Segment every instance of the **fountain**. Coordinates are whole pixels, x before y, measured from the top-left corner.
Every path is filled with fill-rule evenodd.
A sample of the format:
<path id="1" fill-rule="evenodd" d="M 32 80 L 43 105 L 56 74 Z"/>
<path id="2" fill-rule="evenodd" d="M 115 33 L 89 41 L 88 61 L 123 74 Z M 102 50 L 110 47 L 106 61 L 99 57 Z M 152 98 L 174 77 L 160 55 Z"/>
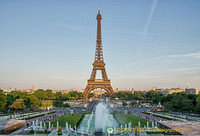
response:
<path id="1" fill-rule="evenodd" d="M 49 130 L 51 130 L 51 122 L 49 120 Z"/>
<path id="2" fill-rule="evenodd" d="M 128 127 L 129 131 L 132 127 L 132 122 L 129 122 Z"/>
<path id="3" fill-rule="evenodd" d="M 152 120 L 152 128 L 154 128 L 154 122 Z"/>
<path id="4" fill-rule="evenodd" d="M 57 130 L 59 127 L 59 122 L 57 120 Z"/>
<path id="5" fill-rule="evenodd" d="M 95 112 L 90 114 L 86 114 L 80 123 L 80 125 L 74 126 L 72 129 L 71 125 L 66 122 L 66 126 L 65 124 L 66 129 L 62 129 L 62 134 L 65 135 L 78 136 L 82 136 L 86 135 L 91 136 L 95 135 L 96 136 L 115 135 L 119 135 L 123 136 L 128 135 L 133 135 L 136 133 L 131 131 L 130 131 L 134 126 L 132 123 L 132 122 L 127 123 L 120 126 L 112 114 L 111 115 L 109 109 L 108 105 L 102 102 L 100 104 L 99 102 L 96 106 Z M 51 135 L 57 135 L 58 133 L 58 129 L 56 129 L 52 131 Z M 54 128 L 59 128 L 59 125 L 57 120 L 57 126 Z M 140 120 L 138 123 L 138 127 L 140 127 Z M 126 129 L 124 133 L 123 131 L 123 127 L 124 128 Z M 121 128 L 121 131 L 120 133 L 119 129 L 117 128 Z M 111 132 L 111 134 L 108 133 Z"/>
<path id="6" fill-rule="evenodd" d="M 33 128 L 35 126 L 35 122 L 33 120 L 32 124 Z"/>
<path id="7" fill-rule="evenodd" d="M 70 123 L 69 128 L 71 131 L 71 125 Z"/>
<path id="8" fill-rule="evenodd" d="M 40 122 L 40 129 L 42 129 L 42 122 Z"/>
<path id="9" fill-rule="evenodd" d="M 68 130 L 68 123 L 66 121 L 66 130 Z"/>
<path id="10" fill-rule="evenodd" d="M 109 119 L 110 112 L 108 106 L 106 104 L 102 103 L 98 103 L 96 107 L 95 114 L 95 134 L 98 135 L 103 134 L 101 133 L 105 132 L 106 127 L 112 126 L 112 123 Z"/>
<path id="11" fill-rule="evenodd" d="M 87 132 L 89 132 L 90 124 L 90 123 L 92 119 L 94 114 L 93 115 L 93 111 L 88 121 Z"/>
<path id="12" fill-rule="evenodd" d="M 125 124 L 125 131 L 127 128 L 127 124 Z"/>
<path id="13" fill-rule="evenodd" d="M 122 133 L 123 131 L 123 127 L 122 123 L 120 127 L 121 131 Z"/>
<path id="14" fill-rule="evenodd" d="M 139 120 L 138 123 L 138 127 L 140 130 L 141 125 Z"/>
<path id="15" fill-rule="evenodd" d="M 46 129 L 46 123 L 44 121 L 44 129 Z"/>
<path id="16" fill-rule="evenodd" d="M 158 124 L 159 123 L 155 122 L 155 128 L 158 128 Z"/>

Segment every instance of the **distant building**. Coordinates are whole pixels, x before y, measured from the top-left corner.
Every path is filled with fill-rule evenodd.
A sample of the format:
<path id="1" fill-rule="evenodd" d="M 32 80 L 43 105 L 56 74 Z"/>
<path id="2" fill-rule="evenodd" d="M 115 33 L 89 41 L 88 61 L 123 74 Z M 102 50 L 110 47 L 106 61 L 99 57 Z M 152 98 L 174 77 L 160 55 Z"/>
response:
<path id="1" fill-rule="evenodd" d="M 153 89 L 140 89 L 138 90 L 145 93 L 146 92 L 152 91 L 151 90 Z"/>
<path id="2" fill-rule="evenodd" d="M 195 95 L 199 94 L 199 90 L 195 88 L 186 88 L 185 91 L 185 93 L 190 94 L 194 94 Z"/>
<path id="3" fill-rule="evenodd" d="M 153 89 L 154 91 L 158 88 L 156 87 L 152 87 L 152 91 Z"/>
<path id="4" fill-rule="evenodd" d="M 113 88 L 114 92 L 116 92 L 120 90 L 119 88 Z"/>
<path id="5" fill-rule="evenodd" d="M 181 88 L 173 88 L 169 89 L 163 89 L 162 91 L 158 91 L 164 95 L 166 95 L 174 93 L 184 92 L 185 90 Z"/>
<path id="6" fill-rule="evenodd" d="M 155 89 L 156 92 L 160 92 L 164 90 L 162 89 L 156 88 L 158 89 Z"/>
<path id="7" fill-rule="evenodd" d="M 32 89 L 30 90 L 35 91 L 35 87 L 36 86 L 32 85 Z"/>

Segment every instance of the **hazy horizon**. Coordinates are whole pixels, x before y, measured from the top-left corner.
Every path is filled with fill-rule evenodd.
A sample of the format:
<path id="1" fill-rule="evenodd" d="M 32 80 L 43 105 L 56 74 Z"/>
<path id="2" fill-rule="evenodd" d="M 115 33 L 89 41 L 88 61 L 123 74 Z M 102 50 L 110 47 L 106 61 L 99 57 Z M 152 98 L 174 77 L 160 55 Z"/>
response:
<path id="1" fill-rule="evenodd" d="M 126 2 L 113 0 L 108 1 L 104 0 L 98 1 L 88 0 L 84 1 L 66 1 L 62 0 L 58 1 L 52 0 L 46 1 L 2 0 L 0 2 L 0 47 L 1 51 L 0 56 L 0 88 L 8 89 L 8 87 L 25 89 L 30 88 L 34 84 L 36 88 L 65 89 L 77 88 L 84 89 L 91 74 L 94 59 L 96 43 L 96 15 L 100 6 L 102 17 L 102 31 L 103 51 L 107 74 L 113 88 L 135 88 L 135 89 L 156 87 L 161 88 L 174 88 L 179 87 L 183 88 L 187 87 L 200 88 L 200 7 L 200 0 L 169 0 L 165 1 L 157 0 L 127 0 Z"/>

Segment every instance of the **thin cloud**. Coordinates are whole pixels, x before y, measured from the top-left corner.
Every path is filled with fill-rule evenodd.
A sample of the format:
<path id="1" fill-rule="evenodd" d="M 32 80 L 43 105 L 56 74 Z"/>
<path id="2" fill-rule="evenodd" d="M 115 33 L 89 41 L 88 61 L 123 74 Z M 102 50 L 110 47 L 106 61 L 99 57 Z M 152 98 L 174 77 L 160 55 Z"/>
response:
<path id="1" fill-rule="evenodd" d="M 194 53 L 180 54 L 169 55 L 156 57 L 154 58 L 149 58 L 145 60 L 142 60 L 138 62 L 126 63 L 125 66 L 129 66 L 136 65 L 139 63 L 144 63 L 151 62 L 152 63 L 158 61 L 156 60 L 161 60 L 162 59 L 163 60 L 169 58 L 169 59 L 172 58 L 170 59 L 175 58 L 173 59 L 179 58 L 183 58 L 187 57 L 195 59 L 200 59 L 200 52 L 196 52 Z"/>
<path id="2" fill-rule="evenodd" d="M 200 59 L 200 52 L 197 52 L 195 53 L 182 54 L 172 55 L 167 56 L 171 58 L 175 58 L 188 57 Z"/>
<path id="3" fill-rule="evenodd" d="M 158 0 L 154 0 L 150 13 L 147 21 L 144 28 L 144 31 L 143 32 L 145 36 L 147 32 L 150 24 L 155 10 L 158 2 Z"/>

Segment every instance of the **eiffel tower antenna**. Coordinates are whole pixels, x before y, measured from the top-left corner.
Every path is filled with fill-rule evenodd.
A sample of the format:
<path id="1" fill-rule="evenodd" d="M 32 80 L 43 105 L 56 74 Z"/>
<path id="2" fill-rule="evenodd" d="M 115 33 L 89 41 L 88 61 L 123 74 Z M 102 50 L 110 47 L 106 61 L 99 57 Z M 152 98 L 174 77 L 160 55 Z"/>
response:
<path id="1" fill-rule="evenodd" d="M 102 45 L 101 30 L 101 23 L 102 17 L 100 13 L 100 10 L 98 10 L 97 19 L 97 32 L 96 47 L 95 56 L 95 60 L 103 60 L 103 52 Z"/>
<path id="2" fill-rule="evenodd" d="M 97 34 L 96 45 L 95 58 L 94 60 L 92 73 L 89 80 L 88 81 L 87 85 L 83 93 L 86 100 L 87 99 L 88 99 L 90 92 L 95 89 L 100 88 L 105 90 L 110 94 L 108 95 L 112 95 L 114 92 L 106 73 L 105 64 L 103 58 L 102 40 L 101 33 L 101 23 L 102 17 L 100 13 L 100 9 L 98 10 L 97 19 Z M 97 70 L 100 70 L 102 75 L 102 79 L 96 79 L 96 76 Z"/>

